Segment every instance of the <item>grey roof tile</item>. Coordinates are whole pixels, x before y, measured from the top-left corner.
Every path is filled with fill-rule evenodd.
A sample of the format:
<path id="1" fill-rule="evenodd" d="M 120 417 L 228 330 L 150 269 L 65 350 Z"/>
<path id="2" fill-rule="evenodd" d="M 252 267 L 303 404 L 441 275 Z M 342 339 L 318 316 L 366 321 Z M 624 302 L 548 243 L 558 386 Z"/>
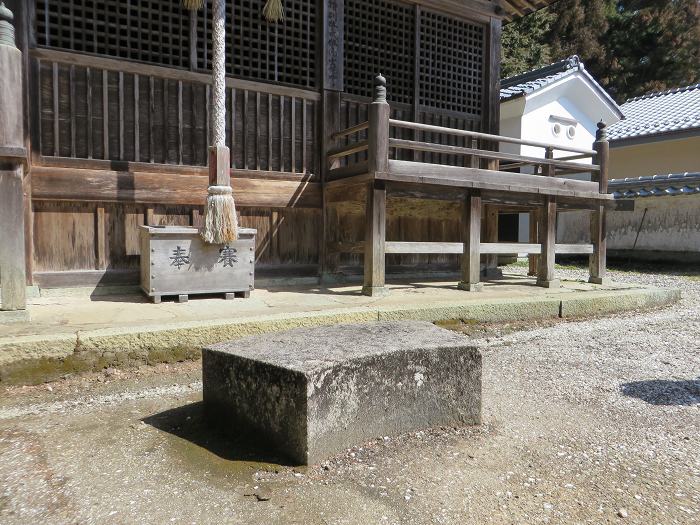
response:
<path id="1" fill-rule="evenodd" d="M 608 188 L 615 198 L 628 198 L 662 196 L 676 196 L 696 194 L 700 194 L 700 172 L 686 172 L 663 175 L 658 175 L 619 179 L 613 179 L 609 181 Z"/>
<path id="2" fill-rule="evenodd" d="M 579 70 L 583 67 L 577 55 L 541 68 L 501 80 L 500 100 L 503 101 L 522 96 L 531 93 Z"/>
<path id="3" fill-rule="evenodd" d="M 700 128 L 700 84 L 696 84 L 685 87 L 646 95 L 628 100 L 621 107 L 626 119 L 607 127 L 608 140 L 613 141 L 681 131 L 683 130 Z"/>
<path id="4" fill-rule="evenodd" d="M 501 103 L 527 95 L 552 84 L 565 77 L 579 72 L 585 76 L 619 116 L 619 118 L 624 118 L 623 114 L 617 104 L 604 89 L 587 71 L 578 56 L 574 55 L 556 63 L 521 74 L 501 80 L 500 99 Z"/>

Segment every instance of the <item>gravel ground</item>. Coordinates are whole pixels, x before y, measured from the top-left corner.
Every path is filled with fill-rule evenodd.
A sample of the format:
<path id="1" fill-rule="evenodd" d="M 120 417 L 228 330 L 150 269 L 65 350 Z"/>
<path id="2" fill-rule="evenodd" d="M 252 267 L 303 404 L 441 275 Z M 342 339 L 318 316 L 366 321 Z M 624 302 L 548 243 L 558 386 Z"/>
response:
<path id="1" fill-rule="evenodd" d="M 653 273 L 613 272 L 613 280 L 684 289 L 683 301 L 671 308 L 587 320 L 479 325 L 465 324 L 461 329 L 480 344 L 484 353 L 484 424 L 480 428 L 431 430 L 392 438 L 380 438 L 316 466 L 301 469 L 282 465 L 243 443 L 226 443 L 208 432 L 202 420 L 199 364 L 151 367 L 126 372 L 111 370 L 34 387 L 13 387 L 0 394 L 0 523 L 67 523 L 259 523 L 302 524 L 628 523 L 651 524 L 700 523 L 700 279 L 677 272 Z M 558 270 L 565 279 L 585 278 L 583 270 Z M 510 267 L 509 272 L 524 272 L 524 268 Z"/>

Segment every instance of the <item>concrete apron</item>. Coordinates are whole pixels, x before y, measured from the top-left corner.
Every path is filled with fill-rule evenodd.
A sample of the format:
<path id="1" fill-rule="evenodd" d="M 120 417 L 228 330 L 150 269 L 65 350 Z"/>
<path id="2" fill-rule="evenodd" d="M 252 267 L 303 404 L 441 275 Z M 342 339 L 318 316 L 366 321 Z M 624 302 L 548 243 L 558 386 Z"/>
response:
<path id="1" fill-rule="evenodd" d="M 385 298 L 362 297 L 359 286 L 318 287 L 314 286 L 269 288 L 255 290 L 250 298 L 225 301 L 220 298 L 193 298 L 186 304 L 171 302 L 153 305 L 140 295 L 120 295 L 82 294 L 75 291 L 43 293 L 30 300 L 31 321 L 0 325 L 0 384 L 35 384 L 74 373 L 105 368 L 198 359 L 204 346 L 255 334 L 301 327 L 335 324 L 395 320 L 447 321 L 458 320 L 493 322 L 566 317 L 582 317 L 663 306 L 680 300 L 680 291 L 636 286 L 611 284 L 599 286 L 581 282 L 564 281 L 561 289 L 545 289 L 534 286 L 534 280 L 522 277 L 508 276 L 504 279 L 486 283 L 482 292 L 466 292 L 458 290 L 454 282 L 402 283 L 388 285 L 390 292 Z"/>

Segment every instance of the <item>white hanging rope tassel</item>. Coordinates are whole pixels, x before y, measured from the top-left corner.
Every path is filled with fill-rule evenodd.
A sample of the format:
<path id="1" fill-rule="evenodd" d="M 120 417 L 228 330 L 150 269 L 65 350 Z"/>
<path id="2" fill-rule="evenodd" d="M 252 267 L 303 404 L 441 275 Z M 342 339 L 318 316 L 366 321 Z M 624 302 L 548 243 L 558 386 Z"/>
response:
<path id="1" fill-rule="evenodd" d="M 272 23 L 276 23 L 284 20 L 285 16 L 284 6 L 283 5 L 282 0 L 267 0 L 267 1 L 263 9 L 263 15 L 268 22 Z"/>
<path id="2" fill-rule="evenodd" d="M 234 241 L 238 239 L 238 231 L 237 216 L 231 187 L 225 186 L 209 186 L 205 212 L 205 223 L 201 234 L 204 241 L 211 244 L 223 244 Z"/>
<path id="3" fill-rule="evenodd" d="M 218 171 L 229 169 L 229 152 L 225 145 L 226 98 L 225 83 L 225 0 L 214 0 L 212 6 L 212 40 L 213 44 L 212 69 L 213 92 L 212 147 L 225 150 L 225 154 L 221 157 L 217 154 L 210 158 L 210 162 L 215 162 L 223 164 L 215 166 L 210 165 L 209 169 Z M 204 226 L 200 234 L 204 241 L 211 244 L 224 244 L 238 239 L 238 229 L 235 205 L 231 186 L 213 185 L 208 188 L 208 195 L 206 203 Z"/>

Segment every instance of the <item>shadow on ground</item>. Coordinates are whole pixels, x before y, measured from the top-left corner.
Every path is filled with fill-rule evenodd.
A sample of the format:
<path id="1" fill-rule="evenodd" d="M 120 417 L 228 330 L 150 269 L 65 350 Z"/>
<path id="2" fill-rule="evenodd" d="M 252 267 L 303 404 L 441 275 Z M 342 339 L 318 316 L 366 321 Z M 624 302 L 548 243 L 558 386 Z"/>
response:
<path id="1" fill-rule="evenodd" d="M 640 399 L 650 404 L 656 405 L 673 406 L 688 406 L 700 404 L 700 378 L 693 380 L 651 380 L 626 383 L 621 386 L 621 390 L 623 395 Z"/>
<path id="2" fill-rule="evenodd" d="M 220 458 L 227 461 L 253 463 L 262 463 L 286 466 L 295 466 L 285 458 L 274 453 L 261 439 L 250 436 L 242 436 L 234 438 L 224 433 L 221 425 L 208 419 L 205 413 L 203 402 L 197 402 L 176 408 L 164 411 L 142 419 L 143 422 L 157 429 L 171 434 L 196 446 L 206 450 Z"/>

